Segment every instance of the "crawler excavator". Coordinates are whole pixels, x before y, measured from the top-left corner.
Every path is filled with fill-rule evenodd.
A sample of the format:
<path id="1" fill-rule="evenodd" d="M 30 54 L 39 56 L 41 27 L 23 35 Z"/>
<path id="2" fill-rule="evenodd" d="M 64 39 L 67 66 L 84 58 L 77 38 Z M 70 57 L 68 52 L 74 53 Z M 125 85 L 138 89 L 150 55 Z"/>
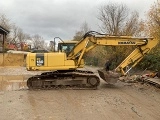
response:
<path id="1" fill-rule="evenodd" d="M 101 45 L 106 46 L 136 46 L 135 50 L 128 56 L 127 57 L 115 70 L 116 71 L 121 73 L 121 75 L 126 75 L 129 70 L 133 67 L 148 53 L 157 45 L 158 41 L 157 39 L 149 38 L 137 38 L 129 36 L 112 36 L 105 34 L 101 34 L 97 32 L 93 31 L 89 31 L 91 32 L 87 32 L 79 42 L 67 42 L 69 43 L 62 42 L 58 44 L 58 50 L 57 52 L 49 53 L 29 53 L 28 52 L 26 61 L 27 63 L 26 67 L 28 71 L 47 71 L 40 75 L 36 75 L 31 77 L 27 80 L 27 85 L 29 89 L 52 89 L 63 88 L 68 89 L 66 88 L 77 89 L 96 89 L 97 87 L 100 83 L 100 78 L 95 74 L 91 71 L 81 70 L 77 68 L 83 68 L 84 66 L 84 60 L 83 58 L 84 54 L 91 50 L 97 46 Z M 102 70 L 98 70 L 99 76 L 108 83 L 112 82 L 113 81 L 109 79 L 113 76 L 108 74 L 107 72 Z M 130 69 L 127 71 L 124 70 L 126 66 L 130 66 Z"/>

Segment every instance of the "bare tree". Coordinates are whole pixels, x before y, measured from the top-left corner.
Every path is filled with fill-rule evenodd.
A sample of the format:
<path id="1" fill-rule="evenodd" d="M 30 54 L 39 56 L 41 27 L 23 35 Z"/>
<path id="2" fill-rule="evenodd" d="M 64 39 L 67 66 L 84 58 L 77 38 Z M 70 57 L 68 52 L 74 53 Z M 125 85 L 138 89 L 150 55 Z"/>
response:
<path id="1" fill-rule="evenodd" d="M 107 33 L 111 35 L 129 35 L 140 36 L 138 35 L 142 32 L 139 31 L 142 31 L 140 24 L 143 23 L 139 20 L 139 16 L 138 12 L 135 11 L 131 13 L 129 13 L 129 10 L 126 5 L 120 4 L 116 4 L 110 3 L 110 4 L 102 6 L 99 10 L 99 14 L 98 19 L 101 21 L 102 25 L 101 24 L 100 29 L 103 31 L 101 32 Z"/>
<path id="2" fill-rule="evenodd" d="M 50 41 L 49 46 L 49 50 L 51 51 L 55 51 L 55 41 Z"/>
<path id="3" fill-rule="evenodd" d="M 0 12 L 0 26 L 1 26 L 9 31 L 10 31 L 11 25 L 10 21 L 6 16 L 5 14 L 1 14 Z M 4 45 L 5 43 L 5 48 L 7 46 L 6 41 L 8 41 L 10 38 L 10 34 L 8 34 L 6 38 L 8 39 L 6 39 Z"/>
<path id="4" fill-rule="evenodd" d="M 90 31 L 90 28 L 87 22 L 86 21 L 82 24 L 81 28 L 80 28 L 83 33 L 83 36 L 86 32 Z"/>
<path id="5" fill-rule="evenodd" d="M 9 42 L 15 45 L 16 45 L 16 47 L 21 49 L 22 50 L 23 50 L 23 46 L 24 44 L 27 40 L 28 38 L 29 40 L 29 35 L 24 33 L 22 29 L 18 27 L 14 24 L 10 27 L 12 27 L 11 30 L 10 37 L 10 41 Z"/>
<path id="6" fill-rule="evenodd" d="M 125 5 L 121 5 L 115 4 L 110 3 L 110 4 L 103 6 L 99 9 L 99 13 L 100 11 L 98 18 L 102 23 L 102 26 L 100 27 L 103 32 L 107 32 L 109 34 L 116 35 L 120 35 L 122 33 L 123 29 L 122 29 L 124 25 L 124 23 L 128 15 L 128 9 Z"/>
<path id="7" fill-rule="evenodd" d="M 14 23 L 12 26 L 11 34 L 11 38 L 12 38 L 10 42 L 16 44 L 18 43 L 18 35 L 19 29 Z"/>
<path id="8" fill-rule="evenodd" d="M 80 40 L 86 32 L 90 31 L 90 27 L 88 26 L 87 22 L 84 22 L 80 28 L 80 30 L 76 32 L 74 37 L 72 38 L 75 40 Z"/>
<path id="9" fill-rule="evenodd" d="M 142 33 L 144 29 L 142 27 L 143 23 L 142 19 L 140 22 L 139 17 L 139 16 L 138 12 L 134 11 L 134 13 L 133 11 L 125 22 L 124 27 L 122 29 L 122 33 L 120 34 L 124 35 L 133 36 L 131 35 L 138 36 L 144 35 Z"/>
<path id="10" fill-rule="evenodd" d="M 20 28 L 19 27 L 18 36 L 18 42 L 20 46 L 20 49 L 23 50 L 24 45 L 30 37 L 28 34 L 24 33 L 22 29 Z"/>
<path id="11" fill-rule="evenodd" d="M 30 35 L 23 32 L 23 30 L 14 24 L 13 23 L 11 24 L 9 20 L 4 14 L 0 14 L 0 26 L 4 27 L 5 28 L 10 31 L 10 33 L 8 37 L 7 38 L 7 42 L 14 44 L 16 47 L 21 49 L 22 50 L 23 50 L 24 44 L 28 42 L 26 41 L 30 39 L 33 41 L 33 47 L 38 48 L 47 48 L 47 42 L 46 44 L 42 37 L 38 35 L 33 35 L 35 36 L 30 37 Z"/>
<path id="12" fill-rule="evenodd" d="M 11 26 L 10 21 L 6 16 L 5 14 L 0 14 L 0 26 L 4 27 L 5 29 L 10 30 Z"/>
<path id="13" fill-rule="evenodd" d="M 154 5 L 152 5 L 148 13 L 148 19 L 147 20 L 149 31 L 146 32 L 151 33 L 151 35 L 156 37 L 160 38 L 160 31 L 159 33 L 160 29 L 160 0 L 157 0 Z"/>
<path id="14" fill-rule="evenodd" d="M 148 14 L 149 17 L 147 17 L 151 19 L 149 20 L 153 20 L 151 21 L 155 23 L 153 24 L 160 26 L 160 0 L 156 0 L 158 1 L 153 5 L 152 5 L 150 10 Z"/>
<path id="15" fill-rule="evenodd" d="M 39 35 L 37 34 L 32 37 L 33 47 L 37 49 L 45 49 L 46 48 L 46 44 L 42 37 Z"/>

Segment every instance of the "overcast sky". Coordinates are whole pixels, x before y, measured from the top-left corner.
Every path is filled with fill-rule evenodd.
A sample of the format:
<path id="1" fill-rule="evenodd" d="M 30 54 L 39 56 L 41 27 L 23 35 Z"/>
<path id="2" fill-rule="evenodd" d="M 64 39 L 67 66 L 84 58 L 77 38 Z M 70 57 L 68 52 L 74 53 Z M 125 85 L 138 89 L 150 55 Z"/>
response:
<path id="1" fill-rule="evenodd" d="M 15 23 L 18 27 L 22 28 L 24 32 L 33 35 L 33 34 L 37 34 L 41 35 L 44 39 L 48 40 L 52 40 L 55 37 L 60 37 L 63 39 L 72 39 L 75 33 L 75 32 L 79 30 L 81 25 L 86 21 L 91 29 L 95 31 L 99 31 L 98 26 L 100 22 L 97 18 L 98 12 L 98 8 L 103 5 L 110 3 L 108 2 L 124 4 L 131 10 L 129 11 L 134 11 L 134 10 L 138 11 L 141 17 L 144 17 L 146 12 L 148 11 L 150 7 L 157 0 L 0 0 L 0 14 L 4 14 L 10 19 L 11 23 Z"/>

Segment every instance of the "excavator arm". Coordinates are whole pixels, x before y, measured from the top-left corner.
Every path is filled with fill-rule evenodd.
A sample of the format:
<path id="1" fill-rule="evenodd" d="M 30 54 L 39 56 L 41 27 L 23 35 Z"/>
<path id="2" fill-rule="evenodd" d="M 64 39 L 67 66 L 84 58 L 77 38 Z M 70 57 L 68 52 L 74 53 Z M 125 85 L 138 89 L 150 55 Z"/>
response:
<path id="1" fill-rule="evenodd" d="M 86 34 L 80 42 L 75 45 L 75 46 L 69 54 L 67 58 L 68 60 L 73 59 L 71 60 L 78 59 L 77 66 L 79 66 L 84 54 L 91 50 L 97 46 L 101 45 L 104 46 L 136 46 L 135 50 L 119 65 L 117 67 L 115 70 L 121 72 L 122 75 L 126 75 L 129 70 L 134 67 L 146 54 L 150 52 L 152 48 L 153 48 L 158 44 L 158 40 L 157 39 L 149 38 L 139 38 L 127 36 L 113 36 L 102 34 L 95 32 L 91 31 L 87 33 Z M 126 66 L 130 66 L 128 65 L 132 66 L 128 69 L 128 71 L 125 72 L 124 69 Z"/>
<path id="2" fill-rule="evenodd" d="M 148 38 L 144 38 L 147 39 L 147 43 L 144 45 L 138 45 L 134 51 L 128 56 L 123 60 L 125 61 L 123 61 L 119 64 L 115 70 L 116 71 L 120 71 L 122 75 L 126 75 L 129 71 L 130 70 L 138 63 L 142 60 L 144 56 L 152 50 L 152 48 L 154 48 L 158 43 L 158 39 Z M 124 69 L 126 66 L 130 66 L 130 67 L 125 73 Z"/>

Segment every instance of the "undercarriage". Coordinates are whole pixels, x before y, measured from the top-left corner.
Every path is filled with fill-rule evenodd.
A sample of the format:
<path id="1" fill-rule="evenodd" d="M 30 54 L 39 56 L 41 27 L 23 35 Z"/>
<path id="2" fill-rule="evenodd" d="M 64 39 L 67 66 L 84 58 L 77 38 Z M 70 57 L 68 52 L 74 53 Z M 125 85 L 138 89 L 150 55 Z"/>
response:
<path id="1" fill-rule="evenodd" d="M 100 84 L 100 80 L 99 77 L 92 72 L 91 71 L 73 70 L 56 70 L 58 71 L 48 72 L 43 73 L 40 75 L 36 75 L 32 77 L 29 78 L 27 82 L 27 85 L 29 89 L 47 89 L 97 89 L 98 85 Z"/>

